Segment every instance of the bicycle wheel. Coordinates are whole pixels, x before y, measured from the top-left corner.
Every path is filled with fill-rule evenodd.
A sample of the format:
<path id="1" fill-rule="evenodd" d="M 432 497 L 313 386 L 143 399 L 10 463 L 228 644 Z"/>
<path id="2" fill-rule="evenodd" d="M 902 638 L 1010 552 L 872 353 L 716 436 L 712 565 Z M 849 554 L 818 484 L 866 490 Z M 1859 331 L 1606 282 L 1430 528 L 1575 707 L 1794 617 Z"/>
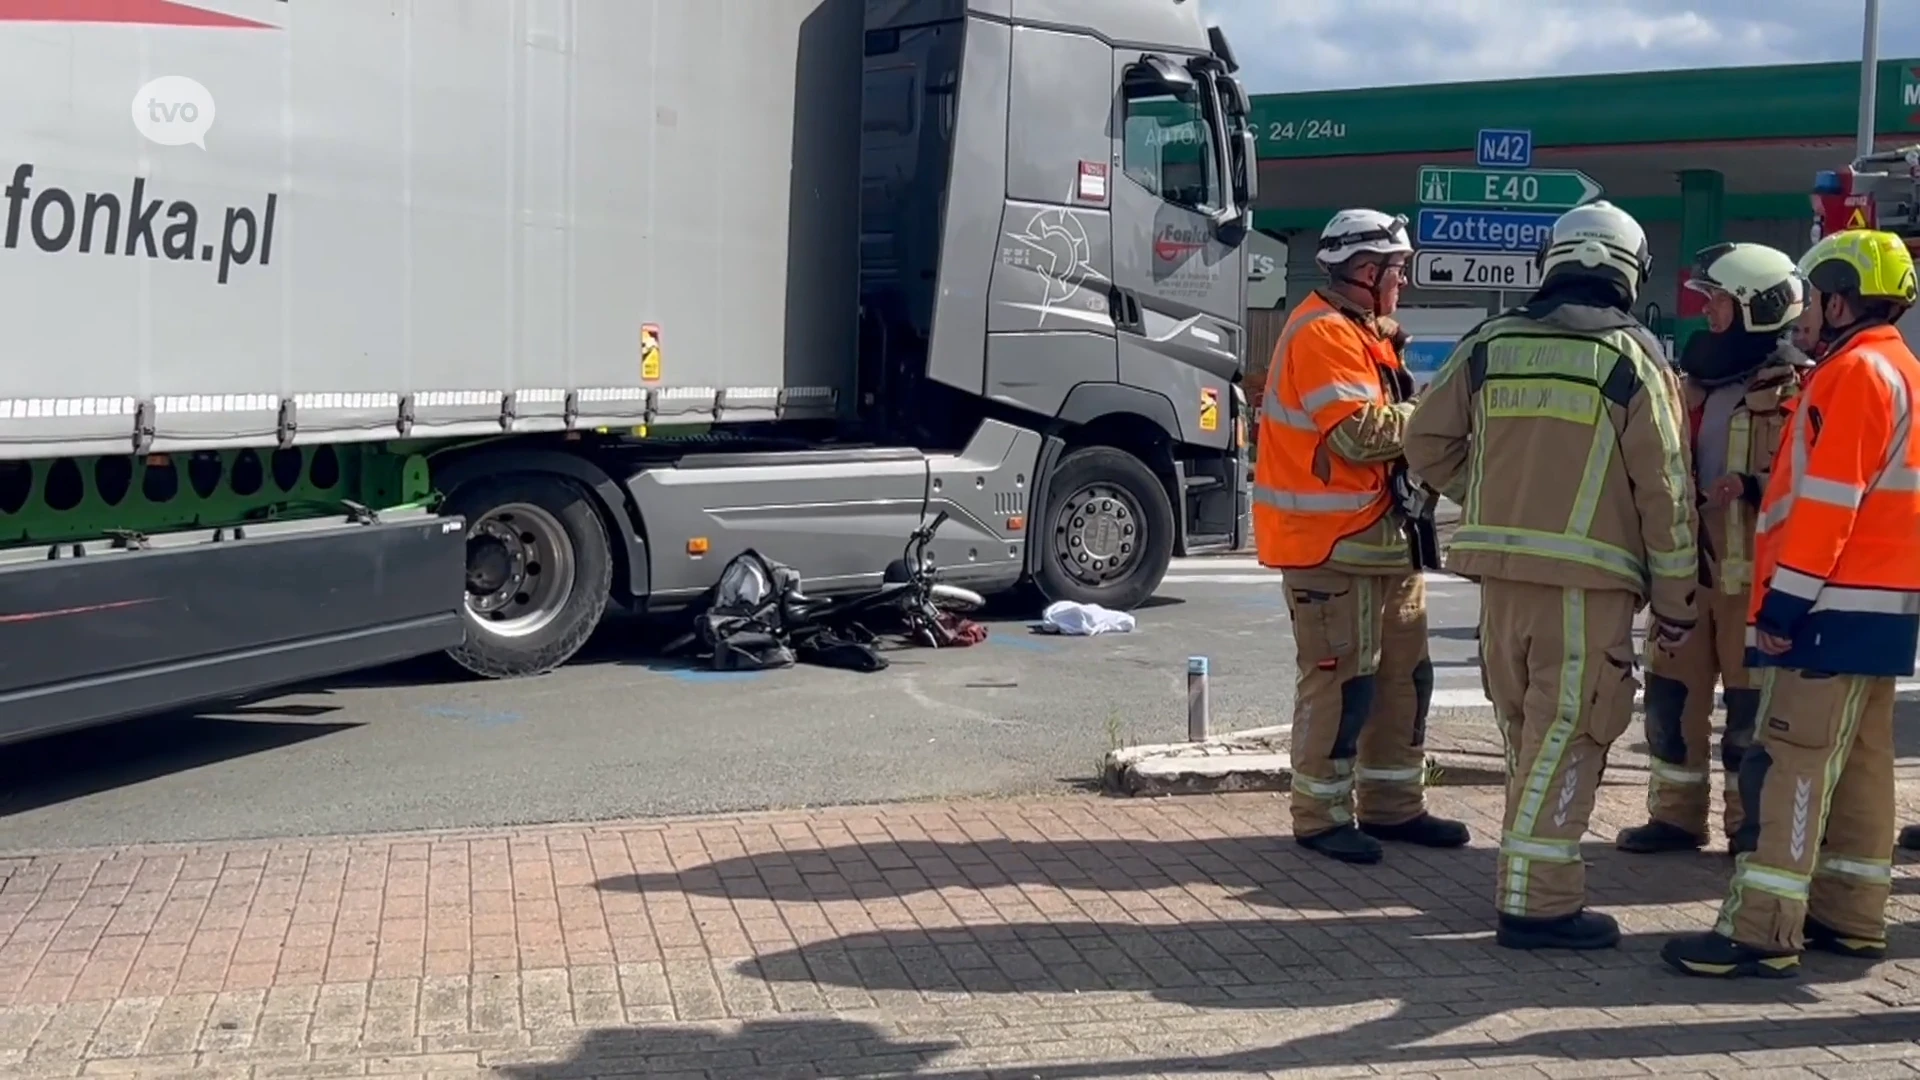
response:
<path id="1" fill-rule="evenodd" d="M 976 611 L 985 606 L 985 598 L 974 591 L 952 585 L 936 583 L 929 587 L 930 596 L 935 606 L 942 610 L 962 613 Z"/>

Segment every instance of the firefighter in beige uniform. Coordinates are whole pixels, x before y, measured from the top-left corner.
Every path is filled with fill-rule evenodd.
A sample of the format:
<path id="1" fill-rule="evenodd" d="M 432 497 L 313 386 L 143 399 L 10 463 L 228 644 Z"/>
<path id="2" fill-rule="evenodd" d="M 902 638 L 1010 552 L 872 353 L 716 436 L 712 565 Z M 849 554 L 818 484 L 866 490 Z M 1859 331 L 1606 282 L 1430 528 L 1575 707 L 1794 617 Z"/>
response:
<path id="1" fill-rule="evenodd" d="M 1555 223 L 1541 257 L 1544 283 L 1524 306 L 1493 317 L 1464 337 L 1409 419 L 1403 450 L 1412 472 L 1464 506 L 1446 567 L 1481 583 L 1483 676 L 1507 745 L 1508 783 L 1496 886 L 1499 944 L 1512 948 L 1606 948 L 1618 943 L 1618 925 L 1611 917 L 1586 909 L 1581 848 L 1610 744 L 1630 725 L 1637 686 L 1633 631 L 1637 610 L 1650 603 L 1656 647 L 1677 648 L 1693 630 L 1697 568 L 1692 489 L 1678 385 L 1659 345 L 1629 313 L 1652 265 L 1644 232 L 1631 215 L 1600 201 L 1569 211 Z"/>
<path id="2" fill-rule="evenodd" d="M 1723 684 L 1726 719 L 1720 749 L 1723 783 L 1723 832 L 1732 851 L 1751 850 L 1752 829 L 1742 833 L 1743 811 L 1738 787 L 1741 761 L 1754 736 L 1761 691 L 1745 665 L 1745 636 L 1756 514 L 1801 373 L 1812 362 L 1787 339 L 1804 306 L 1804 288 L 1793 259 L 1776 249 L 1748 242 L 1712 245 L 1698 253 L 1687 286 L 1708 296 L 1709 333 L 1694 334 L 1679 362 L 1692 437 L 1695 477 L 1701 502 L 1699 628 L 1681 649 L 1650 653 L 1644 707 L 1650 773 L 1647 824 L 1622 830 L 1616 843 L 1624 851 L 1643 853 L 1694 850 L 1706 843 L 1710 799 L 1710 744 L 1715 682 Z"/>

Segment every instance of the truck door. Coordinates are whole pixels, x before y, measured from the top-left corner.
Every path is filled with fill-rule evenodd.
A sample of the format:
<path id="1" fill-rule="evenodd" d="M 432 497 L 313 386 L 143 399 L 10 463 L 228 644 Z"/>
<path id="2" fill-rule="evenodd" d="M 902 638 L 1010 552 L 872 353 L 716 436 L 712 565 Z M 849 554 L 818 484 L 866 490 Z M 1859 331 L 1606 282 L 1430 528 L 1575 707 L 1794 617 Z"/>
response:
<path id="1" fill-rule="evenodd" d="M 1174 61 L 1129 50 L 1116 50 L 1113 77 L 1115 90 L 1114 159 L 1119 165 L 1111 202 L 1113 313 L 1117 334 L 1119 381 L 1167 396 L 1183 426 L 1179 437 L 1194 444 L 1224 447 L 1229 439 L 1228 401 L 1239 364 L 1244 316 L 1244 249 L 1220 242 L 1215 220 L 1230 200 L 1207 83 L 1196 79 L 1186 88 L 1170 86 L 1164 74 Z"/>

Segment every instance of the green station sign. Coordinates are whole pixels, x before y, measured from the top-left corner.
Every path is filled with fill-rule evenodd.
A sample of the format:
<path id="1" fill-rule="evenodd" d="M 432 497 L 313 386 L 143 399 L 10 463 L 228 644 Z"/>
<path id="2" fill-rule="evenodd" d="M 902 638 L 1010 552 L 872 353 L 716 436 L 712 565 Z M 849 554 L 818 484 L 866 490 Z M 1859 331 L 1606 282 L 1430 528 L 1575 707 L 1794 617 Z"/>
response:
<path id="1" fill-rule="evenodd" d="M 1582 171 L 1564 169 L 1506 170 L 1424 166 L 1419 171 L 1418 194 L 1421 204 L 1440 206 L 1562 210 L 1581 205 L 1597 197 L 1603 190 L 1600 184 Z"/>

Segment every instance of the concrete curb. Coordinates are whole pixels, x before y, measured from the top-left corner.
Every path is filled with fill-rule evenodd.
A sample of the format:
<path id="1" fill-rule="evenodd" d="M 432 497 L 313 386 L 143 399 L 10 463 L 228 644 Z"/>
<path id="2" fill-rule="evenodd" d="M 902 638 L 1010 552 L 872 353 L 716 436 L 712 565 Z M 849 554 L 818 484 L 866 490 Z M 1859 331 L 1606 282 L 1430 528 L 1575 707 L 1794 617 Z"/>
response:
<path id="1" fill-rule="evenodd" d="M 1157 744 L 1122 748 L 1108 753 L 1103 769 L 1102 788 L 1110 795 L 1155 796 L 1253 791 L 1284 791 L 1290 788 L 1291 767 L 1284 741 L 1290 725 L 1231 733 L 1196 743 Z"/>
<path id="2" fill-rule="evenodd" d="M 1102 790 L 1110 796 L 1141 797 L 1289 791 L 1292 773 L 1288 747 L 1289 725 L 1233 732 L 1201 742 L 1145 745 L 1118 749 L 1106 755 L 1102 778 Z M 1483 753 L 1445 748 L 1429 748 L 1425 755 L 1434 772 L 1430 782 L 1435 786 L 1496 786 L 1505 784 L 1504 763 Z"/>

